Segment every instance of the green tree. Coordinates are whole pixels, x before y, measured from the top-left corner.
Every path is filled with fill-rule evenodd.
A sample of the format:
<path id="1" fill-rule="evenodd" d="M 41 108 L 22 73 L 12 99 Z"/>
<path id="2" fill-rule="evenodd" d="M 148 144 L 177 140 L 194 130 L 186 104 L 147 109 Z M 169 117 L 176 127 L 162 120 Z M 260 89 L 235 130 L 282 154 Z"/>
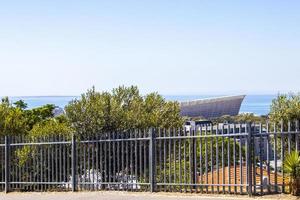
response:
<path id="1" fill-rule="evenodd" d="M 19 100 L 14 103 L 13 104 L 18 108 L 22 109 L 23 110 L 27 108 L 28 107 L 27 102 L 26 104 L 23 100 Z"/>
<path id="2" fill-rule="evenodd" d="M 26 117 L 24 114 L 23 110 L 17 107 L 12 107 L 10 103 L 9 102 L 8 98 L 4 98 L 1 103 L 0 106 L 0 135 L 20 135 L 25 134 L 28 130 L 27 122 Z"/>
<path id="3" fill-rule="evenodd" d="M 82 94 L 80 99 L 72 100 L 65 108 L 67 117 L 78 134 L 83 135 L 100 133 L 100 132 L 121 130 L 124 131 L 132 129 L 143 129 L 152 127 L 159 128 L 178 127 L 182 126 L 183 121 L 180 115 L 180 110 L 178 102 L 168 102 L 161 96 L 156 93 L 151 93 L 145 96 L 140 95 L 138 88 L 136 86 L 126 87 L 122 86 L 112 90 L 112 92 L 96 92 L 94 87 L 83 94 Z"/>
<path id="4" fill-rule="evenodd" d="M 232 123 L 264 123 L 267 119 L 267 117 L 265 116 L 257 116 L 252 113 L 243 113 L 236 116 L 233 116 L 225 115 L 221 117 L 217 118 L 212 121 L 215 123 L 225 123 L 223 122 Z"/>
<path id="5" fill-rule="evenodd" d="M 52 118 L 51 119 L 45 120 L 34 125 L 32 129 L 29 132 L 29 136 L 32 138 L 48 137 L 55 136 L 63 136 L 69 139 L 71 138 L 71 135 L 73 131 L 68 122 L 61 122 L 60 119 Z"/>
<path id="6" fill-rule="evenodd" d="M 276 99 L 275 98 L 272 102 L 269 116 L 272 121 L 275 122 L 279 123 L 281 121 L 288 122 L 286 121 L 293 120 L 299 120 L 300 118 L 300 94 L 297 94 L 291 93 L 289 94 L 279 94 Z"/>
<path id="7" fill-rule="evenodd" d="M 28 126 L 32 129 L 34 125 L 41 122 L 45 120 L 47 120 L 54 117 L 53 112 L 54 108 L 55 110 L 55 105 L 51 104 L 48 104 L 35 108 L 27 110 L 24 110 L 25 115 L 26 115 Z"/>
<path id="8" fill-rule="evenodd" d="M 56 117 L 55 118 L 53 112 L 56 106 L 52 104 L 48 104 L 38 107 L 31 109 L 27 109 L 27 104 L 22 100 L 11 103 L 8 97 L 6 97 L 1 99 L 0 106 L 0 135 L 15 135 L 44 136 L 51 132 L 53 135 L 58 134 L 60 131 L 62 134 L 66 132 L 70 132 L 71 128 L 68 120 L 65 115 L 61 115 Z"/>
<path id="9" fill-rule="evenodd" d="M 65 107 L 66 115 L 75 131 L 79 135 L 78 138 L 83 138 L 102 134 L 106 136 L 109 133 L 115 132 L 122 133 L 124 137 L 129 137 L 129 133 L 131 133 L 133 129 L 138 129 L 159 128 L 180 127 L 183 125 L 183 121 L 180 115 L 180 110 L 178 102 L 168 102 L 161 96 L 156 93 L 151 93 L 147 95 L 143 96 L 140 94 L 138 88 L 134 86 L 128 87 L 121 86 L 112 90 L 111 92 L 96 92 L 94 87 L 89 90 L 78 99 L 72 101 Z M 100 164 L 105 163 L 110 163 L 111 167 L 115 161 L 115 155 L 112 154 L 113 150 L 113 145 L 105 147 L 106 157 L 102 157 Z M 111 174 L 116 174 L 121 172 L 116 170 L 121 168 L 121 166 L 117 166 L 113 169 L 109 169 Z M 135 151 L 133 147 L 125 151 L 116 156 L 120 156 L 124 153 L 129 154 L 133 151 Z M 146 166 L 138 166 L 139 169 L 148 171 Z M 112 181 L 103 174 L 102 180 Z M 136 161 L 140 163 L 139 157 L 135 157 Z M 125 166 L 126 170 L 130 168 L 130 166 Z M 121 173 L 130 173 L 125 170 Z M 142 177 L 138 177 L 141 182 Z M 81 163 L 82 166 L 87 163 Z M 89 158 L 93 158 L 91 154 Z"/>

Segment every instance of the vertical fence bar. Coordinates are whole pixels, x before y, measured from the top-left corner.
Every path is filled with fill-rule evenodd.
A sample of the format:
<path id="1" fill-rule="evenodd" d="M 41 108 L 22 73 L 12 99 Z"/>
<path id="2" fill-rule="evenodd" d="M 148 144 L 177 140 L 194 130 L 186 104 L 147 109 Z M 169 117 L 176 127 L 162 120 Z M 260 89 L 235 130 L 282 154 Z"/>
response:
<path id="1" fill-rule="evenodd" d="M 59 173 L 59 164 L 58 166 L 59 162 L 59 157 L 58 150 L 60 145 L 54 145 L 55 151 L 55 181 L 58 182 L 59 182 L 59 175 L 58 177 Z M 59 141 L 59 137 L 57 136 L 55 136 L 55 140 L 56 142 Z M 38 157 L 36 160 L 36 165 L 38 168 Z M 37 178 L 36 181 L 38 181 Z M 56 186 L 57 188 L 57 185 Z"/>
<path id="2" fill-rule="evenodd" d="M 166 140 L 168 141 L 168 155 L 169 153 L 168 157 L 169 169 L 168 167 L 169 182 L 168 180 L 169 186 L 169 192 L 172 192 L 172 186 L 171 184 L 172 180 L 172 176 L 171 171 L 172 165 L 171 148 L 172 142 L 171 138 L 172 136 L 171 132 L 172 132 L 170 128 L 168 129 L 169 137 L 171 139 Z"/>
<path id="3" fill-rule="evenodd" d="M 284 143 L 285 137 L 283 131 L 284 131 L 284 127 L 283 120 L 281 120 L 280 125 L 280 132 L 281 146 L 280 144 L 281 148 L 281 159 L 283 162 L 284 158 Z M 283 170 L 282 173 L 282 192 L 285 192 L 285 188 L 284 183 L 285 185 Z M 282 166 L 283 168 L 283 164 L 282 162 Z"/>
<path id="4" fill-rule="evenodd" d="M 255 144 L 257 137 L 255 136 L 251 138 L 251 146 L 252 148 L 250 152 L 251 152 L 252 163 L 253 169 L 252 167 L 253 172 L 252 170 L 252 174 L 253 180 L 252 178 L 253 191 L 252 191 L 255 195 L 256 193 L 256 188 L 257 184 L 256 179 L 256 164 L 257 166 L 256 159 L 256 151 Z M 251 125 L 253 125 L 253 132 L 255 135 L 256 131 L 256 124 L 255 122 Z M 250 125 L 250 130 L 252 130 L 251 126 Z"/>
<path id="5" fill-rule="evenodd" d="M 121 159 L 122 167 L 121 165 L 122 171 L 122 176 L 121 178 L 123 179 L 125 172 L 125 165 L 124 167 L 125 161 L 125 153 L 124 144 L 124 140 L 122 140 L 121 143 L 121 155 L 122 155 Z M 104 143 L 104 160 L 106 160 L 106 149 L 106 143 Z M 125 186 L 123 183 L 121 186 L 122 190 L 125 190 Z M 105 172 L 106 170 L 106 161 L 105 162 L 104 167 L 105 165 L 104 170 L 105 170 L 104 173 L 107 173 Z M 121 139 L 124 139 L 124 134 L 122 134 Z M 140 176 L 142 177 L 142 170 Z M 139 168 L 142 168 L 142 164 L 141 167 Z M 106 181 L 106 178 L 105 179 Z"/>
<path id="6" fill-rule="evenodd" d="M 208 146 L 207 148 L 208 144 L 207 137 L 207 131 L 208 133 L 207 128 L 207 124 L 205 124 L 205 179 L 206 189 L 206 193 L 208 193 L 208 188 L 209 190 L 208 185 Z"/>
<path id="7" fill-rule="evenodd" d="M 196 185 L 197 183 L 197 175 L 198 177 L 197 172 L 197 138 L 193 138 L 193 149 L 194 165 L 194 182 L 192 183 L 196 184 L 194 186 L 194 191 L 196 194 L 198 189 Z M 195 125 L 194 129 L 193 127 L 194 132 L 193 135 L 196 136 L 197 136 L 197 126 Z"/>
<path id="8" fill-rule="evenodd" d="M 225 193 L 225 163 L 224 148 L 224 124 L 222 124 L 222 133 L 221 131 L 222 137 L 221 151 L 222 157 L 222 185 L 223 183 L 222 191 L 224 195 Z"/>
<path id="9" fill-rule="evenodd" d="M 275 191 L 277 194 L 278 190 L 278 185 L 277 176 L 278 178 L 277 171 L 278 171 L 277 168 L 277 134 L 276 123 L 273 124 L 274 128 L 274 158 L 275 178 L 274 177 L 275 181 L 274 179 L 275 185 Z"/>
<path id="10" fill-rule="evenodd" d="M 186 166 L 186 139 L 185 137 L 183 141 L 184 143 L 184 147 L 183 145 L 184 154 L 183 152 L 184 156 L 184 170 L 185 170 L 183 174 L 184 174 L 184 184 L 185 182 L 184 188 L 184 192 L 187 192 L 187 188 L 186 185 L 187 181 L 186 170 L 187 169 Z M 184 132 L 184 136 L 187 136 L 187 131 L 185 127 Z"/>
<path id="11" fill-rule="evenodd" d="M 132 177 L 134 173 L 133 169 L 134 171 L 133 158 L 133 140 L 129 140 L 131 141 L 129 142 L 130 148 L 130 171 L 131 177 Z M 130 139 L 131 139 L 135 136 L 133 136 L 134 132 L 132 131 L 130 131 L 130 135 L 129 133 Z M 133 191 L 133 189 L 134 185 L 130 185 L 131 191 Z M 113 158 L 115 157 L 113 152 Z M 152 158 L 155 159 L 155 157 Z M 114 149 L 114 144 L 113 147 Z M 114 173 L 113 176 L 114 178 Z M 114 161 L 113 163 L 115 163 Z M 155 168 L 154 169 L 155 171 Z"/>
<path id="12" fill-rule="evenodd" d="M 55 176 L 54 171 L 55 173 L 55 163 L 54 158 L 55 160 L 54 152 L 55 146 L 53 143 L 51 146 L 51 182 L 55 182 L 54 178 Z M 34 180 L 33 174 L 34 174 L 32 170 L 30 177 L 31 177 L 31 181 L 35 181 Z M 54 140 L 54 136 L 51 137 L 51 142 L 52 142 L 56 141 Z M 34 162 L 34 158 L 33 156 L 31 163 L 32 166 Z M 54 186 L 52 183 L 51 187 L 54 188 Z M 31 189 L 34 189 L 34 187 L 31 187 Z"/>
<path id="13" fill-rule="evenodd" d="M 135 147 L 135 178 L 138 184 L 138 138 L 137 140 L 138 136 L 138 131 L 135 131 L 134 139 Z M 136 185 L 136 189 L 138 189 L 138 185 Z M 119 154 L 118 152 L 117 157 Z"/>
<path id="14" fill-rule="evenodd" d="M 159 151 L 159 162 L 158 160 L 159 168 L 158 173 L 160 178 L 159 181 L 161 184 L 163 181 L 163 176 L 162 178 L 163 172 L 162 174 L 163 169 L 162 156 L 162 140 L 159 140 L 159 144 L 158 142 L 159 148 L 158 147 Z M 162 129 L 159 129 L 158 132 L 158 137 L 162 137 Z M 160 185 L 159 190 L 163 189 L 162 188 Z"/>
<path id="15" fill-rule="evenodd" d="M 94 165 L 95 165 L 95 160 L 94 156 L 95 150 L 95 143 L 93 143 L 95 142 L 91 143 L 91 148 L 92 152 L 90 153 L 92 153 L 91 158 L 91 167 L 90 171 L 93 173 L 88 175 L 90 175 L 89 177 L 90 181 L 92 184 L 92 185 L 91 189 L 94 190 L 95 190 L 95 171 L 96 169 Z M 93 141 L 95 139 L 95 135 L 93 135 L 92 137 Z"/>
<path id="16" fill-rule="evenodd" d="M 248 166 L 247 164 L 248 172 L 248 195 L 251 196 L 252 196 L 252 169 L 251 171 L 252 165 L 251 163 L 252 159 L 252 137 L 251 124 L 248 125 L 248 129 L 247 146 L 247 151 L 248 149 L 247 156 L 248 154 L 247 158 L 248 162 L 247 161 Z"/>
<path id="17" fill-rule="evenodd" d="M 263 189 L 264 185 L 263 180 L 263 157 L 262 153 L 263 147 L 262 129 L 262 125 L 260 122 L 259 129 L 259 135 L 260 133 L 259 140 L 259 145 L 260 147 L 259 151 L 260 155 L 259 154 L 260 158 L 259 158 L 260 160 L 260 195 L 263 195 Z"/>
<path id="18" fill-rule="evenodd" d="M 214 139 L 212 135 L 213 135 L 213 126 L 211 123 L 210 128 L 210 136 L 211 134 L 210 143 L 211 143 L 210 146 L 210 153 L 211 157 L 210 155 L 211 165 L 211 182 L 212 186 L 211 189 L 211 193 L 214 193 L 214 185 L 213 187 L 214 183 L 214 166 L 213 153 L 214 155 L 213 148 L 213 140 L 214 142 L 213 138 Z"/>
<path id="19" fill-rule="evenodd" d="M 243 137 L 240 135 L 239 138 L 239 157 L 240 161 L 239 159 L 240 169 L 240 182 L 241 186 L 240 187 L 240 194 L 244 193 L 243 192 L 243 167 L 242 168 L 243 164 L 243 160 L 242 147 L 242 141 Z M 242 134 L 242 126 L 243 125 L 239 124 L 239 134 L 241 134 Z"/>
<path id="20" fill-rule="evenodd" d="M 50 145 L 47 145 L 46 148 L 47 153 L 46 151 L 47 156 L 46 154 L 47 160 L 47 182 L 50 182 L 51 172 L 51 167 L 50 162 L 51 164 L 50 159 Z M 26 173 L 28 173 L 28 164 L 26 164 Z M 50 187 L 50 185 L 47 185 L 47 189 L 51 188 Z M 49 137 L 47 137 L 47 142 L 49 142 Z M 28 189 L 27 187 L 26 189 Z M 28 178 L 27 179 L 28 181 Z"/>
<path id="21" fill-rule="evenodd" d="M 195 175 L 194 171 L 195 172 L 193 168 L 194 168 L 194 163 L 195 165 L 194 159 L 195 161 L 194 146 L 194 138 L 191 138 L 189 144 L 189 158 L 190 164 L 189 162 L 190 168 L 189 166 L 190 170 L 189 169 L 190 173 L 190 183 L 191 185 L 190 190 L 191 194 L 194 188 L 194 186 L 191 186 L 195 184 L 195 180 L 194 179 Z M 195 130 L 194 132 L 195 127 L 191 127 L 193 128 L 190 128 L 190 133 L 189 131 L 190 136 L 194 136 Z"/>
<path id="22" fill-rule="evenodd" d="M 269 122 L 266 123 L 267 140 L 267 167 L 268 183 L 268 192 L 269 194 L 271 190 L 270 185 L 271 187 L 270 174 L 270 150 L 271 152 L 270 147 L 271 149 L 270 144 L 270 135 L 269 126 Z"/>
<path id="23" fill-rule="evenodd" d="M 180 187 L 179 185 L 180 191 L 181 193 L 182 191 L 182 184 L 181 186 L 182 182 L 182 174 L 181 159 L 181 137 L 178 141 L 178 148 L 179 146 L 178 153 L 179 169 L 179 181 Z M 178 131 L 178 135 L 181 136 L 182 131 L 180 128 Z"/>
<path id="24" fill-rule="evenodd" d="M 174 139 L 173 146 L 173 152 L 174 156 L 173 154 L 174 159 L 173 164 L 174 164 L 174 168 L 173 173 L 174 177 L 173 181 L 174 179 L 174 184 L 176 184 L 176 178 L 177 180 L 176 172 L 177 174 L 176 166 L 177 162 L 175 161 L 177 161 L 176 152 L 176 139 Z M 173 129 L 173 134 L 175 138 L 177 135 L 177 130 L 175 129 Z M 176 193 L 177 191 L 177 189 L 175 185 L 174 189 Z"/>
<path id="25" fill-rule="evenodd" d="M 200 184 L 203 184 L 203 165 L 202 150 L 202 137 L 200 137 L 199 145 L 200 153 L 199 157 L 200 167 Z M 200 136 L 202 136 L 202 125 L 200 125 Z M 201 185 L 201 193 L 203 193 L 203 185 Z"/>
<path id="26" fill-rule="evenodd" d="M 78 178 L 77 181 L 77 192 L 78 190 L 82 191 L 84 189 L 83 184 L 82 184 L 84 180 L 83 179 L 84 175 L 83 168 L 83 152 L 84 147 L 83 142 L 82 144 L 80 140 L 78 140 L 76 149 L 78 150 L 77 153 L 77 159 L 76 163 L 78 171 L 77 169 L 76 173 Z M 67 154 L 66 156 L 65 154 L 65 166 L 68 166 L 70 159 Z M 71 147 L 67 148 L 69 147 L 66 145 L 65 146 L 65 151 L 68 152 L 68 149 L 71 149 Z M 66 169 L 66 175 L 68 178 L 69 174 L 68 169 Z M 81 137 L 77 137 L 80 138 L 81 140 Z M 67 184 L 70 185 L 72 184 Z M 66 139 L 67 141 L 67 138 Z"/>
<path id="27" fill-rule="evenodd" d="M 155 157 L 154 159 L 155 153 L 155 133 L 154 129 L 152 129 L 150 130 L 149 139 L 150 137 L 149 142 L 149 174 L 150 188 L 150 192 L 155 192 L 155 165 Z"/>
<path id="28" fill-rule="evenodd" d="M 75 136 L 76 135 L 72 134 L 72 191 L 75 192 L 76 190 L 76 143 Z"/>
<path id="29" fill-rule="evenodd" d="M 234 136 L 233 139 L 233 157 L 234 173 L 234 192 L 236 195 L 237 191 L 237 186 L 236 188 L 237 180 L 237 174 L 236 159 L 236 136 Z M 233 134 L 236 134 L 236 126 L 237 125 L 233 124 Z"/>
<path id="30" fill-rule="evenodd" d="M 228 134 L 227 141 L 227 155 L 228 163 L 227 161 L 228 167 L 227 171 L 228 175 L 228 189 L 229 195 L 231 192 L 231 185 L 230 187 L 231 181 L 231 165 L 230 158 L 231 160 L 230 155 L 230 141 L 231 143 L 230 139 L 231 141 L 230 134 L 230 124 L 228 124 L 227 127 L 227 136 Z"/>
<path id="31" fill-rule="evenodd" d="M 99 146 L 99 142 L 96 142 L 95 145 L 96 150 L 95 151 L 95 157 L 96 161 L 95 159 L 96 164 L 95 162 L 96 172 L 96 190 L 100 189 L 99 188 L 99 171 L 101 174 L 101 171 L 99 169 L 99 153 L 100 155 Z M 97 136 L 96 134 L 95 139 L 98 140 L 98 135 Z M 117 161 L 118 159 L 118 155 L 120 154 L 117 154 Z"/>
<path id="32" fill-rule="evenodd" d="M 103 189 L 103 185 L 102 182 L 104 181 L 103 172 L 104 165 L 103 162 L 103 158 L 102 154 L 103 154 L 102 148 L 103 150 L 102 145 L 103 147 L 102 142 L 99 141 L 98 143 L 99 151 L 99 155 L 100 153 L 99 158 L 100 164 L 99 162 L 100 167 L 99 165 L 100 171 L 100 178 L 101 182 L 100 183 L 100 187 L 101 191 Z M 99 134 L 97 138 L 101 140 L 102 139 L 101 134 L 99 137 Z"/>
<path id="33" fill-rule="evenodd" d="M 109 185 L 108 183 L 109 189 L 110 190 L 113 185 L 110 183 L 112 182 L 111 171 L 113 166 L 110 164 L 112 164 L 111 161 L 111 146 L 112 148 L 111 141 L 111 136 L 112 132 L 110 131 L 106 134 L 108 134 L 108 138 L 107 136 L 108 142 L 107 140 L 108 146 L 108 158 L 107 162 L 108 166 L 108 179 Z M 90 151 L 88 147 L 88 169 L 90 172 L 90 167 L 89 163 L 90 163 L 89 157 Z M 126 179 L 127 177 L 126 184 L 127 182 L 126 188 L 128 191 L 128 174 L 127 174 Z M 127 143 L 127 150 L 126 152 L 128 157 L 128 141 Z M 130 165 L 127 165 L 127 170 L 128 168 L 127 173 L 129 173 L 130 173 L 128 166 Z M 127 137 L 127 132 L 126 134 L 126 139 Z"/>
<path id="34" fill-rule="evenodd" d="M 216 139 L 216 171 L 217 175 L 216 173 L 217 179 L 217 191 L 218 195 L 220 191 L 219 184 L 220 184 L 219 177 L 219 148 L 218 144 L 219 142 L 219 138 L 218 134 L 219 134 L 218 124 L 217 123 L 216 130 L 216 135 L 215 133 Z"/>
<path id="35" fill-rule="evenodd" d="M 150 182 L 149 176 L 147 176 L 147 146 L 149 149 L 149 145 L 146 145 L 149 143 L 146 141 L 145 140 L 143 144 L 144 158 L 144 170 L 143 168 L 144 172 L 144 175 L 145 181 L 149 181 L 150 184 Z M 145 139 L 147 137 L 149 137 L 149 133 L 147 136 L 147 132 L 148 131 L 144 130 L 144 135 Z M 149 168 L 149 164 L 150 164 L 148 161 L 148 166 Z M 149 152 L 148 153 L 149 155 Z M 127 158 L 128 160 L 128 157 Z"/>
<path id="36" fill-rule="evenodd" d="M 8 182 L 10 182 L 9 178 L 10 180 L 10 140 L 9 136 L 5 136 L 5 193 L 8 193 L 10 189 L 10 183 Z"/>

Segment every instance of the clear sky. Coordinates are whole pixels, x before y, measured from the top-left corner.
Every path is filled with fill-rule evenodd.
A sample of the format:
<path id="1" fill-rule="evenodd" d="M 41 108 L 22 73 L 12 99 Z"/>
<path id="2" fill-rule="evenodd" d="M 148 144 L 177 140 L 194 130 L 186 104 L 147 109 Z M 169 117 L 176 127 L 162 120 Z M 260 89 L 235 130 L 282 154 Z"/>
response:
<path id="1" fill-rule="evenodd" d="M 39 95 L 78 95 L 94 84 L 98 90 L 108 90 L 119 85 L 137 85 L 143 93 L 153 91 L 166 95 L 175 94 L 240 94 L 274 93 L 300 90 L 300 1 L 264 0 L 239 1 L 189 0 L 109 0 L 105 1 L 95 0 L 35 0 L 10 1 L 1 1 L 0 12 L 0 96 Z"/>

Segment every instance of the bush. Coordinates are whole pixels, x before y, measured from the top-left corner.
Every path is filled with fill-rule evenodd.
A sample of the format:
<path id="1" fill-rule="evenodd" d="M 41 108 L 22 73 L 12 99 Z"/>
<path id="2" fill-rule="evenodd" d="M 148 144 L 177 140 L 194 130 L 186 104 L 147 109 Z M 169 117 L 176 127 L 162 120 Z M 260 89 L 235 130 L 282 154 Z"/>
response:
<path id="1" fill-rule="evenodd" d="M 293 120 L 299 120 L 300 118 L 300 94 L 297 94 L 292 93 L 288 94 L 279 94 L 276 99 L 272 100 L 271 108 L 269 116 L 272 121 L 278 123 L 282 121 L 286 123 L 287 122 Z"/>
<path id="2" fill-rule="evenodd" d="M 94 87 L 83 94 L 82 94 L 80 99 L 73 100 L 65 108 L 67 117 L 70 121 L 76 132 L 82 136 L 87 134 L 91 135 L 98 134 L 102 132 L 125 131 L 133 129 L 144 129 L 153 127 L 158 128 L 180 127 L 183 125 L 183 121 L 180 115 L 180 108 L 178 102 L 168 102 L 161 96 L 156 93 L 151 93 L 145 96 L 140 95 L 138 88 L 134 86 L 128 87 L 123 86 L 114 89 L 110 92 L 96 92 Z"/>
<path id="3" fill-rule="evenodd" d="M 296 151 L 294 151 L 292 152 L 286 156 L 283 164 L 284 172 L 288 174 L 290 181 L 290 189 L 292 194 L 295 195 L 300 195 L 300 157 L 298 152 Z"/>

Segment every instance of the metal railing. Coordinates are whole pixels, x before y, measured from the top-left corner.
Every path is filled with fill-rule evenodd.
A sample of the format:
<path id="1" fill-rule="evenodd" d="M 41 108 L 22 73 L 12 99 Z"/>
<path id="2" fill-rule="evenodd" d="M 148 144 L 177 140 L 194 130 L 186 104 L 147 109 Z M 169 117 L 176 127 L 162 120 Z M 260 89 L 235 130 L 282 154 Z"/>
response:
<path id="1" fill-rule="evenodd" d="M 283 193 L 288 191 L 288 180 L 283 171 L 283 161 L 286 154 L 294 150 L 299 150 L 299 133 L 298 122 L 276 124 L 229 124 L 203 125 L 188 130 L 178 129 L 161 129 L 135 130 L 123 132 L 101 133 L 96 135 L 83 137 L 75 136 L 59 136 L 36 138 L 30 138 L 17 136 L 0 138 L 0 190 L 6 191 L 65 191 L 88 190 L 113 190 L 132 191 L 212 193 L 255 194 Z"/>

